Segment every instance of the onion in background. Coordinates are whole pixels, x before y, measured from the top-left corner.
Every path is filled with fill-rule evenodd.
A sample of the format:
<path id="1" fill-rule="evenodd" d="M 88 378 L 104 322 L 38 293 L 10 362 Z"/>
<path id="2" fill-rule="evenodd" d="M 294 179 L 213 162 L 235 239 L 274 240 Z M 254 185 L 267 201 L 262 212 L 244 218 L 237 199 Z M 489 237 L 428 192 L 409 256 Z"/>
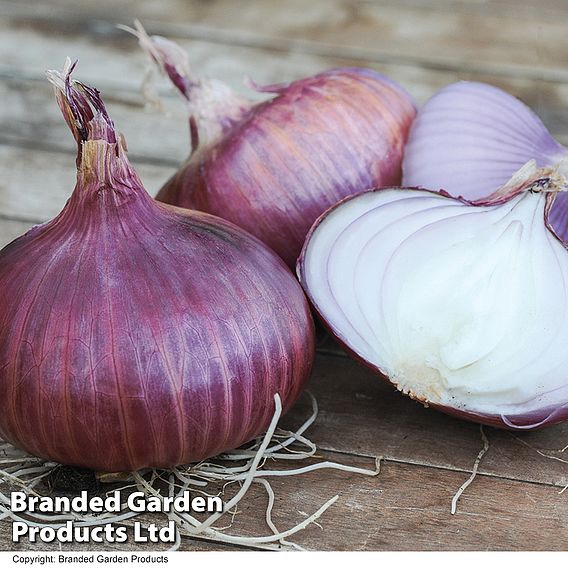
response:
<path id="1" fill-rule="evenodd" d="M 179 206 L 208 212 L 230 220 L 258 237 L 275 251 L 293 268 L 309 229 L 319 215 L 342 198 L 373 187 L 400 184 L 402 154 L 409 127 L 415 115 L 415 106 L 407 92 L 390 79 L 372 70 L 356 68 L 338 68 L 287 84 L 253 88 L 274 96 L 265 102 L 254 103 L 235 94 L 220 81 L 201 78 L 190 72 L 186 54 L 179 46 L 159 36 L 148 37 L 138 23 L 136 33 L 142 46 L 165 72 L 186 99 L 193 143 L 193 154 L 157 195 L 158 200 Z"/>
<path id="2" fill-rule="evenodd" d="M 411 128 L 403 163 L 403 185 L 411 187 L 423 187 L 435 190 L 444 189 L 452 195 L 474 200 L 489 196 L 495 189 L 506 182 L 514 172 L 530 160 L 535 160 L 538 167 L 557 166 L 562 173 L 568 173 L 568 150 L 555 140 L 535 113 L 523 103 L 511 95 L 491 85 L 473 82 L 459 82 L 441 89 L 421 108 Z M 563 240 L 568 241 L 568 194 L 564 192 L 557 196 L 551 210 L 549 220 L 552 228 Z"/>

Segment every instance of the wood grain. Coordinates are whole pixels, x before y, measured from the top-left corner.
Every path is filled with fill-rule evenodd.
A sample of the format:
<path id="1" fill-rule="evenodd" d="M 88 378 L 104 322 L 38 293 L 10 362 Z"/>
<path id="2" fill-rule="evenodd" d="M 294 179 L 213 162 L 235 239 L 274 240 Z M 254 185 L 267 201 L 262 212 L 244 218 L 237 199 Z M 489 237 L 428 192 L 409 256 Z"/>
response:
<path id="1" fill-rule="evenodd" d="M 132 157 L 141 161 L 156 164 L 176 166 L 185 158 L 188 147 L 187 123 L 182 102 L 171 93 L 164 98 L 171 116 L 144 109 L 144 101 L 138 90 L 144 67 L 144 59 L 133 40 L 127 37 L 128 50 L 118 50 L 110 46 L 98 47 L 94 38 L 76 41 L 71 37 L 44 37 L 36 30 L 29 32 L 17 31 L 25 34 L 25 42 L 31 49 L 8 52 L 12 65 L 0 67 L 0 94 L 3 104 L 0 110 L 0 141 L 41 148 L 74 151 L 74 143 L 53 100 L 52 90 L 43 77 L 43 69 L 63 61 L 67 54 L 79 57 L 80 65 L 77 76 L 101 89 L 111 113 L 119 129 L 125 133 Z M 191 52 L 195 67 L 207 75 L 225 77 L 236 90 L 247 93 L 241 78 L 253 69 L 249 62 L 255 60 L 254 77 L 261 83 L 292 79 L 338 65 L 353 64 L 343 60 L 296 55 L 288 61 L 278 61 L 274 54 L 263 50 L 244 48 L 232 49 L 204 42 L 183 41 L 182 45 Z M 552 84 L 538 84 L 533 81 L 516 79 L 492 81 L 523 99 L 537 111 L 551 130 L 561 141 L 568 142 L 568 85 Z M 403 69 L 394 66 L 382 69 L 406 86 L 413 85 L 412 92 L 424 101 L 440 87 L 459 78 L 445 73 L 435 73 L 417 69 Z M 0 47 L 15 45 L 16 31 L 0 24 Z M 105 61 L 105 74 L 100 78 L 100 60 Z M 40 64 L 35 53 L 41 53 L 43 59 Z M 162 81 L 162 93 L 168 92 Z"/>
<path id="2" fill-rule="evenodd" d="M 378 68 L 409 87 L 420 102 L 442 85 L 460 79 L 471 79 L 493 82 L 522 96 L 530 84 L 533 89 L 546 92 L 550 85 L 563 85 L 567 82 L 561 71 L 543 75 L 541 65 L 537 76 L 524 77 L 518 74 L 490 69 L 471 72 L 466 64 L 449 69 L 423 69 L 416 63 L 401 64 L 396 57 L 379 59 L 363 54 L 337 49 L 322 52 L 290 46 L 254 41 L 237 42 L 234 38 L 217 37 L 214 32 L 193 33 L 191 24 L 182 23 L 170 28 L 159 22 L 147 22 L 149 32 L 164 34 L 186 46 L 191 56 L 196 71 L 220 77 L 236 88 L 244 91 L 243 76 L 252 74 L 260 83 L 295 79 L 335 65 L 357 65 Z M 104 82 L 117 78 L 121 84 L 138 85 L 141 65 L 144 59 L 137 48 L 135 40 L 116 28 L 116 20 L 91 20 L 89 15 L 81 12 L 81 21 L 72 26 L 79 14 L 58 19 L 24 17 L 0 19 L 0 50 L 6 54 L 5 61 L 11 63 L 8 68 L 39 75 L 44 69 L 59 65 L 67 55 L 80 58 L 83 76 L 89 80 L 91 73 Z M 105 73 L 101 77 L 100 68 L 100 60 L 105 61 Z M 28 46 L 23 50 L 19 48 L 22 44 Z M 129 53 L 135 56 L 134 60 L 130 59 Z M 529 102 L 534 106 L 534 97 Z"/>
<path id="3" fill-rule="evenodd" d="M 420 65 L 432 69 L 464 70 L 558 80 L 565 80 L 567 74 L 563 57 L 568 41 L 564 28 L 565 9 L 560 2 L 552 3 L 538 12 L 538 26 L 534 22 L 535 6 L 527 2 L 518 10 L 512 3 L 500 3 L 500 10 L 492 10 L 490 6 L 479 6 L 476 10 L 464 2 L 407 2 L 381 1 L 313 0 L 308 5 L 302 0 L 290 0 L 286 3 L 261 0 L 238 2 L 227 0 L 200 2 L 170 1 L 167 6 L 146 0 L 141 2 L 129 1 L 117 6 L 109 0 L 80 6 L 69 0 L 57 0 L 47 9 L 41 3 L 5 2 L 6 12 L 13 18 L 64 19 L 80 28 L 81 23 L 90 20 L 106 20 L 110 12 L 120 19 L 141 18 L 164 34 L 187 35 L 213 38 L 227 43 L 261 46 L 323 54 L 332 54 L 406 65 Z"/>
<path id="4" fill-rule="evenodd" d="M 75 157 L 72 153 L 49 152 L 0 144 L 0 170 L 3 174 L 0 180 L 0 215 L 14 219 L 27 220 L 38 223 L 52 218 L 60 211 L 71 194 L 75 184 Z M 153 194 L 157 191 L 173 170 L 167 167 L 139 163 L 133 159 L 134 165 L 148 191 Z"/>
<path id="5" fill-rule="evenodd" d="M 108 21 L 87 26 L 81 34 L 65 20 L 51 21 L 46 35 L 45 23 L 34 19 L 0 19 L 0 49 L 5 63 L 0 68 L 1 95 L 4 103 L 0 117 L 0 136 L 7 141 L 34 140 L 43 144 L 71 148 L 72 143 L 54 105 L 51 90 L 45 83 L 44 69 L 61 66 L 66 56 L 80 59 L 77 77 L 97 85 L 103 92 L 117 124 L 127 134 L 132 154 L 146 160 L 163 160 L 173 164 L 184 158 L 187 148 L 187 128 L 182 103 L 170 94 L 165 98 L 172 116 L 168 118 L 155 112 L 142 112 L 144 102 L 138 90 L 145 68 L 145 60 L 132 37 L 114 27 L 114 22 Z M 259 84 L 291 80 L 332 67 L 347 65 L 369 66 L 385 73 L 407 87 L 419 102 L 423 102 L 444 85 L 463 79 L 474 79 L 493 83 L 519 97 L 536 111 L 555 135 L 563 142 L 568 143 L 568 84 L 556 73 L 548 81 L 494 74 L 474 74 L 462 67 L 451 70 L 433 70 L 414 65 L 402 66 L 396 63 L 368 61 L 351 56 L 309 54 L 296 50 L 254 46 L 230 46 L 210 41 L 180 37 L 173 28 L 171 33 L 189 53 L 196 73 L 222 78 L 236 90 L 254 98 L 250 90 L 244 86 L 243 78 L 250 74 Z M 167 92 L 166 81 L 160 83 L 162 93 Z M 100 71 L 104 61 L 104 72 Z"/>
<path id="6" fill-rule="evenodd" d="M 291 540 L 309 549 L 317 550 L 565 550 L 568 546 L 568 501 L 555 488 L 481 476 L 477 477 L 460 499 L 456 516 L 449 513 L 452 496 L 467 477 L 463 473 L 385 461 L 377 478 L 331 470 L 289 478 L 276 478 L 271 482 L 278 498 L 273 520 L 281 531 L 315 511 L 328 498 L 339 495 L 339 499 L 318 521 L 321 527 L 310 526 Z M 266 529 L 259 513 L 267 504 L 263 490 L 255 487 L 236 518 L 233 530 L 251 535 L 262 534 Z M 373 467 L 369 460 L 322 452 L 322 458 L 360 467 Z"/>
<path id="7" fill-rule="evenodd" d="M 335 470 L 324 470 L 291 477 L 270 478 L 277 499 L 272 519 L 280 530 L 290 528 L 314 512 L 328 499 L 338 495 L 339 499 L 323 515 L 317 523 L 294 535 L 290 540 L 312 550 L 565 550 L 568 546 L 568 500 L 553 487 L 529 484 L 479 475 L 461 497 L 456 515 L 451 515 L 450 506 L 453 495 L 467 476 L 462 473 L 414 465 L 395 463 L 387 461 L 382 464 L 380 476 L 371 477 Z M 231 528 L 231 535 L 256 536 L 268 534 L 264 518 L 267 499 L 265 490 L 255 484 L 240 505 Z M 373 469 L 373 460 L 352 456 L 321 452 L 321 459 L 359 467 Z M 226 545 L 184 539 L 184 550 L 228 549 Z M 4 521 L 0 526 L 0 548 L 15 549 L 9 539 L 10 523 Z M 110 547 L 116 550 L 149 549 L 144 545 L 130 543 Z M 159 515 L 144 515 L 144 521 L 165 524 L 164 517 Z M 78 544 L 63 549 L 83 550 Z M 42 545 L 41 549 L 54 550 L 55 546 Z M 155 546 L 151 549 L 162 550 L 166 547 Z M 95 551 L 103 547 L 91 545 Z"/>

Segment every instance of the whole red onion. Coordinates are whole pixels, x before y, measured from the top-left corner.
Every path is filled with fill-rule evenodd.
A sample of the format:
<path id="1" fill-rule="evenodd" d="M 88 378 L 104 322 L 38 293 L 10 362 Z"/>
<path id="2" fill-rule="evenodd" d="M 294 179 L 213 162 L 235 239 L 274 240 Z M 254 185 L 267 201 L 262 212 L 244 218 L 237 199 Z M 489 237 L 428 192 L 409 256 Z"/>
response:
<path id="1" fill-rule="evenodd" d="M 164 70 L 187 101 L 191 124 L 193 152 L 189 159 L 158 193 L 157 199 L 167 203 L 208 212 L 230 220 L 258 237 L 274 250 L 293 268 L 309 229 L 319 215 L 342 198 L 370 188 L 400 183 L 402 154 L 408 131 L 416 111 L 412 99 L 402 87 L 386 77 L 369 69 L 351 68 L 334 69 L 289 84 L 255 87 L 258 91 L 274 94 L 274 98 L 255 104 L 236 95 L 220 81 L 196 78 L 190 73 L 186 54 L 175 44 L 159 36 L 148 37 L 140 26 L 136 32 L 143 47 Z"/>
<path id="2" fill-rule="evenodd" d="M 0 251 L 0 287 L 4 299 L 0 308 L 0 436 L 33 454 L 56 461 L 105 471 L 120 471 L 151 467 L 167 467 L 200 460 L 243 444 L 266 429 L 274 412 L 274 394 L 279 393 L 285 410 L 294 402 L 309 376 L 314 354 L 313 322 L 303 292 L 282 261 L 263 244 L 234 225 L 204 213 L 186 211 L 157 203 L 147 194 L 131 166 L 97 91 L 69 78 L 72 67 L 67 64 L 63 75 L 51 71 L 60 107 L 79 144 L 77 186 L 62 212 L 54 219 L 33 229 Z"/>

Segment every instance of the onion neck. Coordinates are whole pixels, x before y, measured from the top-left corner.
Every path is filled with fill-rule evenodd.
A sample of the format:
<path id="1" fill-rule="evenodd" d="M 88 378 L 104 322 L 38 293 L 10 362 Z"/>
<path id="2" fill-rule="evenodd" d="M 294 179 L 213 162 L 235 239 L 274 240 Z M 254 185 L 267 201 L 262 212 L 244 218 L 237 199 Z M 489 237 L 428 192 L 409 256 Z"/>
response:
<path id="1" fill-rule="evenodd" d="M 144 188 L 136 173 L 128 161 L 124 139 L 117 131 L 97 90 L 71 78 L 75 65 L 68 58 L 62 72 L 48 71 L 48 78 L 55 88 L 56 99 L 64 117 L 77 143 L 77 182 L 70 198 L 59 215 L 46 225 L 45 230 L 63 231 L 83 238 L 94 233 L 98 239 L 106 235 L 115 235 L 138 231 L 141 226 L 152 226 L 157 218 L 158 206 Z"/>
<path id="2" fill-rule="evenodd" d="M 221 81 L 198 76 L 191 70 L 187 53 L 176 43 L 158 35 L 149 36 L 138 20 L 134 22 L 136 29 L 120 26 L 137 37 L 142 48 L 157 67 L 167 75 L 172 84 L 186 101 L 188 115 L 190 120 L 190 130 L 192 154 L 199 148 L 212 145 L 230 128 L 242 118 L 253 106 L 253 102 L 237 94 L 227 85 Z"/>
<path id="3" fill-rule="evenodd" d="M 145 194 L 140 180 L 128 160 L 123 146 L 122 141 L 115 143 L 99 139 L 93 140 L 89 139 L 81 143 L 81 148 L 77 171 L 77 187 L 80 194 L 87 196 L 95 192 L 110 190 L 125 197 L 136 193 Z"/>
<path id="4" fill-rule="evenodd" d="M 540 193 L 545 194 L 545 219 L 547 223 L 552 206 L 558 194 L 568 191 L 568 180 L 566 176 L 568 168 L 564 160 L 553 166 L 538 168 L 535 160 L 530 160 L 511 176 L 509 180 L 488 197 L 471 202 L 475 206 L 497 205 L 504 203 L 524 192 Z"/>
<path id="5" fill-rule="evenodd" d="M 79 202 L 108 191 L 115 195 L 111 202 L 122 203 L 124 197 L 128 197 L 136 193 L 146 197 L 151 202 L 150 196 L 145 191 L 136 173 L 127 159 L 125 140 L 116 130 L 113 122 L 108 114 L 98 91 L 71 78 L 72 73 L 76 64 L 67 59 L 62 72 L 48 71 L 48 78 L 55 88 L 57 102 L 78 146 L 77 157 L 77 182 L 72 201 Z"/>
<path id="6" fill-rule="evenodd" d="M 199 146 L 212 146 L 227 131 L 235 124 L 239 122 L 252 106 L 252 102 L 237 94 L 225 84 L 220 81 L 212 79 L 202 79 L 193 86 L 190 97 L 186 98 L 188 113 L 190 117 L 190 126 L 192 153 L 196 151 Z M 193 130 L 192 119 L 195 124 L 195 131 Z"/>

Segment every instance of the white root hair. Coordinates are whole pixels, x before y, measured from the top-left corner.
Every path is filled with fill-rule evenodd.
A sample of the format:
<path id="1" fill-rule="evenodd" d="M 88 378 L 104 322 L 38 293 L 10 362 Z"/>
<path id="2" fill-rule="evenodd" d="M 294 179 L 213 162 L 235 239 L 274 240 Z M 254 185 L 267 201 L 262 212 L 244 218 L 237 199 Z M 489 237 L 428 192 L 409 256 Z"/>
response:
<path id="1" fill-rule="evenodd" d="M 483 447 L 480 451 L 475 461 L 473 466 L 471 475 L 460 487 L 453 497 L 451 503 L 451 513 L 452 515 L 456 514 L 458 501 L 465 490 L 474 480 L 476 476 L 481 460 L 489 448 L 489 442 L 487 437 L 484 431 L 483 425 L 480 425 L 480 432 L 483 443 Z"/>
<path id="2" fill-rule="evenodd" d="M 510 433 L 512 437 L 541 456 L 545 458 L 561 462 L 562 463 L 568 464 L 568 460 L 552 455 L 548 454 L 541 450 L 533 446 L 518 436 L 512 433 Z M 558 453 L 564 452 L 568 447 L 567 445 L 566 447 L 558 451 Z"/>
<path id="3" fill-rule="evenodd" d="M 209 514 L 205 519 L 199 519 L 188 512 L 172 511 L 161 513 L 177 524 L 176 539 L 170 550 L 178 550 L 183 535 L 209 541 L 273 550 L 304 549 L 288 539 L 317 521 L 338 499 L 338 495 L 331 497 L 318 509 L 293 526 L 283 530 L 277 528 L 272 517 L 275 501 L 275 493 L 268 479 L 272 477 L 296 476 L 322 469 L 332 469 L 369 476 L 378 476 L 382 457 L 377 459 L 375 469 L 366 469 L 328 461 L 321 461 L 301 467 L 280 469 L 275 468 L 263 469 L 269 460 L 273 464 L 297 460 L 316 459 L 317 446 L 303 435 L 317 418 L 318 408 L 315 398 L 308 392 L 311 402 L 311 414 L 294 432 L 277 428 L 282 412 L 280 397 L 275 395 L 275 411 L 267 432 L 243 449 L 237 449 L 201 463 L 175 467 L 170 470 L 146 470 L 124 474 L 97 474 L 100 483 L 113 483 L 113 490 L 129 491 L 134 489 L 159 499 L 180 496 L 187 490 L 207 496 L 217 496 L 223 498 L 228 486 L 236 484 L 240 487 L 231 498 L 225 501 L 221 512 Z M 35 512 L 17 513 L 11 510 L 9 492 L 16 488 L 36 497 L 46 491 L 42 481 L 57 472 L 62 465 L 34 457 L 0 440 L 0 520 L 22 521 L 32 526 L 60 528 L 70 519 L 77 526 L 91 526 L 118 523 L 128 526 L 140 513 L 129 510 L 124 499 L 119 513 L 85 514 L 76 513 L 46 514 Z M 263 517 L 270 534 L 250 536 L 229 533 L 239 512 L 238 508 L 253 483 L 262 486 L 267 495 L 267 506 Z M 224 525 L 219 524 L 224 519 Z"/>

